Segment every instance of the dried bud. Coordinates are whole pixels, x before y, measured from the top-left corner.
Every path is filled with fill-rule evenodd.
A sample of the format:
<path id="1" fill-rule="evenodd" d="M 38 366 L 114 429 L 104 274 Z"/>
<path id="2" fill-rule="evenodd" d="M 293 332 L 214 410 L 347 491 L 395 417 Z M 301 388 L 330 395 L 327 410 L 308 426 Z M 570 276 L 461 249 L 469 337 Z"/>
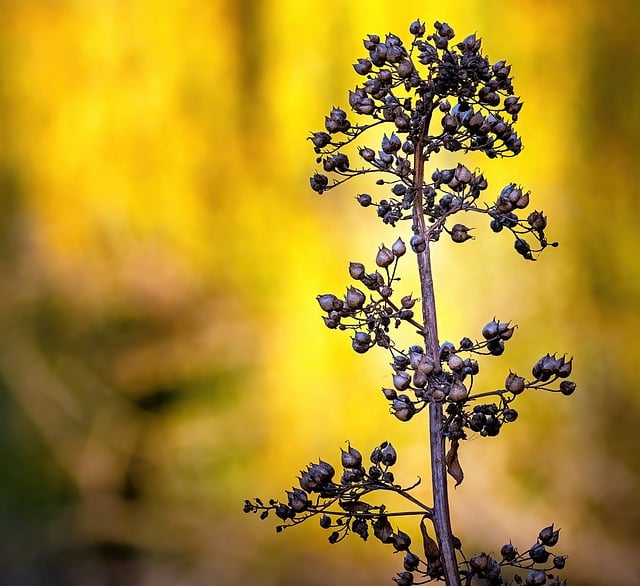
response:
<path id="1" fill-rule="evenodd" d="M 514 247 L 517 252 L 527 260 L 534 260 L 531 250 L 530 246 L 527 241 L 517 236 L 514 243 Z"/>
<path id="2" fill-rule="evenodd" d="M 503 412 L 504 421 L 508 423 L 516 420 L 518 416 L 518 412 L 514 409 L 510 408 L 505 408 Z"/>

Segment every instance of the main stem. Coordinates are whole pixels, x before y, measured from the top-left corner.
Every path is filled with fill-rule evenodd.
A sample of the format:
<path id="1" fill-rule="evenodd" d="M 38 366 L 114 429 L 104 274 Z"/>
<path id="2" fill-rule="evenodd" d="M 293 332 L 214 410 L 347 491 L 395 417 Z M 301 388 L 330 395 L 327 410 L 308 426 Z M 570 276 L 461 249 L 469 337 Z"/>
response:
<path id="1" fill-rule="evenodd" d="M 432 486 L 434 502 L 433 513 L 433 522 L 439 547 L 446 586 L 461 586 L 461 580 L 459 575 L 450 518 L 445 453 L 445 438 L 442 433 L 443 425 L 443 408 L 441 402 L 431 401 L 429 405 L 429 428 Z M 440 344 L 438 340 L 436 308 L 430 254 L 430 244 L 427 233 L 423 209 L 423 193 L 425 161 L 421 141 L 416 145 L 414 162 L 416 194 L 412 211 L 414 232 L 424 237 L 426 241 L 426 249 L 417 255 L 418 267 L 421 286 L 422 309 L 424 328 L 425 352 L 432 359 L 434 364 L 439 365 Z"/>

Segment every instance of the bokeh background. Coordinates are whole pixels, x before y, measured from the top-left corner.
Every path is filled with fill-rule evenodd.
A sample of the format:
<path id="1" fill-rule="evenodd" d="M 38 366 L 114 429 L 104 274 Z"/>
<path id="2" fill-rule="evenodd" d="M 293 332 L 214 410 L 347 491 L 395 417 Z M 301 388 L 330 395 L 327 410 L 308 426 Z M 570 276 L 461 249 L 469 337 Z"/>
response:
<path id="1" fill-rule="evenodd" d="M 319 457 L 335 462 L 346 439 L 365 453 L 382 440 L 391 440 L 401 454 L 396 477 L 407 483 L 427 474 L 425 421 L 402 424 L 390 416 L 379 388 L 389 380 L 384 353 L 355 356 L 346 336 L 323 328 L 314 296 L 344 290 L 350 259 L 372 264 L 379 242 L 391 243 L 399 234 L 354 204 L 350 188 L 317 197 L 307 185 L 316 164 L 307 137 L 333 105 L 347 106 L 347 91 L 359 81 L 350 65 L 363 53 L 361 38 L 368 33 L 405 32 L 412 19 L 448 21 L 461 37 L 477 31 L 491 60 L 508 59 L 525 104 L 518 127 L 526 147 L 520 157 L 501 161 L 465 160 L 469 166 L 481 165 L 494 190 L 513 180 L 533 190 L 533 205 L 550 216 L 550 237 L 562 243 L 531 264 L 514 253 L 510 239 L 477 224 L 476 239 L 460 247 L 442 243 L 434 254 L 442 340 L 474 336 L 493 315 L 520 325 L 503 358 L 481 363 L 487 385 L 498 384 L 510 368 L 524 373 L 546 351 L 573 354 L 579 391 L 569 399 L 553 395 L 525 396 L 520 400 L 520 419 L 497 438 L 467 441 L 460 453 L 467 480 L 452 493 L 455 530 L 468 547 L 497 552 L 508 539 L 526 550 L 542 527 L 552 522 L 562 528 L 559 550 L 570 555 L 566 574 L 575 585 L 638 584 L 640 535 L 639 385 L 637 379 L 640 285 L 638 175 L 640 151 L 640 4 L 631 0 L 432 2 L 249 0 L 0 0 L 0 585 L 260 585 L 387 584 L 402 562 L 380 543 L 351 540 L 331 547 L 319 527 L 305 525 L 276 536 L 272 522 L 242 515 L 243 498 L 278 496 L 291 486 L 299 469 Z M 408 258 L 404 286 L 415 292 Z M 454 165 L 457 160 L 445 155 L 433 164 Z"/>

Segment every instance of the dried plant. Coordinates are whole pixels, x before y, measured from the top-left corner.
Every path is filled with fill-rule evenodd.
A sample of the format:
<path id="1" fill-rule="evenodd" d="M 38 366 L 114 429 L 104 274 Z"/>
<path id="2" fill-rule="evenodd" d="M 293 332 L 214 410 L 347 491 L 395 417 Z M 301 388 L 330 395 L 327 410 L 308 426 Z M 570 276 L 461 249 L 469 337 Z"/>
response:
<path id="1" fill-rule="evenodd" d="M 426 504 L 415 496 L 415 486 L 397 485 L 392 470 L 397 458 L 396 449 L 386 441 L 373 449 L 366 464 L 361 453 L 350 445 L 341 454 L 342 473 L 338 480 L 334 466 L 322 460 L 308 465 L 284 500 L 246 500 L 244 510 L 266 519 L 272 512 L 280 521 L 277 531 L 316 517 L 334 544 L 353 532 L 366 541 L 370 534 L 404 555 L 403 568 L 393 579 L 399 586 L 444 581 L 447 585 L 564 584 L 555 572 L 564 567 L 566 556 L 550 553 L 560 534 L 553 524 L 542 529 L 531 547 L 520 551 L 510 542 L 502 546 L 499 556 L 480 553 L 467 557 L 451 528 L 447 473 L 459 484 L 464 480 L 459 456 L 460 444 L 471 435 L 496 436 L 519 416 L 513 405 L 523 393 L 545 391 L 571 395 L 577 386 L 569 378 L 573 359 L 547 353 L 534 364 L 529 378 L 508 371 L 503 388 L 480 390 L 478 356 L 500 356 L 516 331 L 513 324 L 493 318 L 482 329 L 479 339 L 465 337 L 456 344 L 439 342 L 430 254 L 431 248 L 445 234 L 457 245 L 472 239 L 471 228 L 453 218 L 465 212 L 485 215 L 492 231 L 510 233 L 517 253 L 531 261 L 551 243 L 546 238 L 547 218 L 541 211 L 523 212 L 530 204 L 530 192 L 512 182 L 487 199 L 488 184 L 483 174 L 458 163 L 455 168 L 433 169 L 429 179 L 424 170 L 431 157 L 443 150 L 453 152 L 481 151 L 490 158 L 516 156 L 523 144 L 513 128 L 523 103 L 514 94 L 510 66 L 504 61 L 491 62 L 481 52 L 481 40 L 473 34 L 454 44 L 454 30 L 446 23 L 436 22 L 430 35 L 418 19 L 408 27 L 413 39 L 408 47 L 397 35 L 370 35 L 363 42 L 368 54 L 353 66 L 365 81 L 349 93 L 349 104 L 360 122 L 353 122 L 342 108 L 334 107 L 325 119 L 325 129 L 309 136 L 324 170 L 311 176 L 310 186 L 319 195 L 355 177 L 373 173 L 387 196 L 376 201 L 372 195 L 360 192 L 355 199 L 364 208 L 374 208 L 382 221 L 393 226 L 406 220 L 411 224 L 410 248 L 416 256 L 421 298 L 396 293 L 398 264 L 408 251 L 401 237 L 390 247 L 381 245 L 375 257 L 375 270 L 369 272 L 361 262 L 350 262 L 349 275 L 358 284 L 349 286 L 344 295 L 322 294 L 317 298 L 326 328 L 352 331 L 352 349 L 362 354 L 377 346 L 390 352 L 392 385 L 382 389 L 393 416 L 403 422 L 416 419 L 423 410 L 428 416 L 433 504 Z M 391 493 L 406 501 L 410 509 L 397 511 L 367 502 L 371 493 Z M 415 518 L 419 524 L 420 546 L 414 546 L 408 534 L 393 525 L 401 517 Z M 402 325 L 416 331 L 416 344 L 404 349 L 394 340 L 392 333 Z M 389 127 L 378 150 L 361 143 L 366 132 L 377 126 Z M 360 163 L 353 164 L 346 151 L 357 144 Z"/>

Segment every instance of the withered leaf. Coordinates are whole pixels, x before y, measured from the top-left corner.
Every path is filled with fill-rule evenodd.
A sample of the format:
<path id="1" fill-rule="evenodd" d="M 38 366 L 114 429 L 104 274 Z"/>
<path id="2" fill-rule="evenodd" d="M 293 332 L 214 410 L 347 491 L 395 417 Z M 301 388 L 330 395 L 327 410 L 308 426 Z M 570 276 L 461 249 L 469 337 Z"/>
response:
<path id="1" fill-rule="evenodd" d="M 373 507 L 369 504 L 362 501 L 357 501 L 341 500 L 339 503 L 340 507 L 344 510 L 351 513 L 360 512 L 367 512 Z"/>
<path id="2" fill-rule="evenodd" d="M 429 536 L 426 525 L 425 521 L 425 517 L 422 517 L 420 524 L 420 529 L 422 537 L 424 550 L 426 559 L 429 564 L 439 562 L 440 555 L 439 548 L 435 540 Z"/>
<path id="3" fill-rule="evenodd" d="M 458 453 L 458 448 L 459 444 L 458 440 L 451 440 L 451 446 L 446 455 L 445 460 L 447 471 L 456 481 L 456 487 L 463 481 L 464 475 L 463 471 L 459 462 Z"/>
<path id="4" fill-rule="evenodd" d="M 393 529 L 386 515 L 381 515 L 376 518 L 372 525 L 373 527 L 375 537 L 383 543 L 390 543 L 392 539 Z"/>

